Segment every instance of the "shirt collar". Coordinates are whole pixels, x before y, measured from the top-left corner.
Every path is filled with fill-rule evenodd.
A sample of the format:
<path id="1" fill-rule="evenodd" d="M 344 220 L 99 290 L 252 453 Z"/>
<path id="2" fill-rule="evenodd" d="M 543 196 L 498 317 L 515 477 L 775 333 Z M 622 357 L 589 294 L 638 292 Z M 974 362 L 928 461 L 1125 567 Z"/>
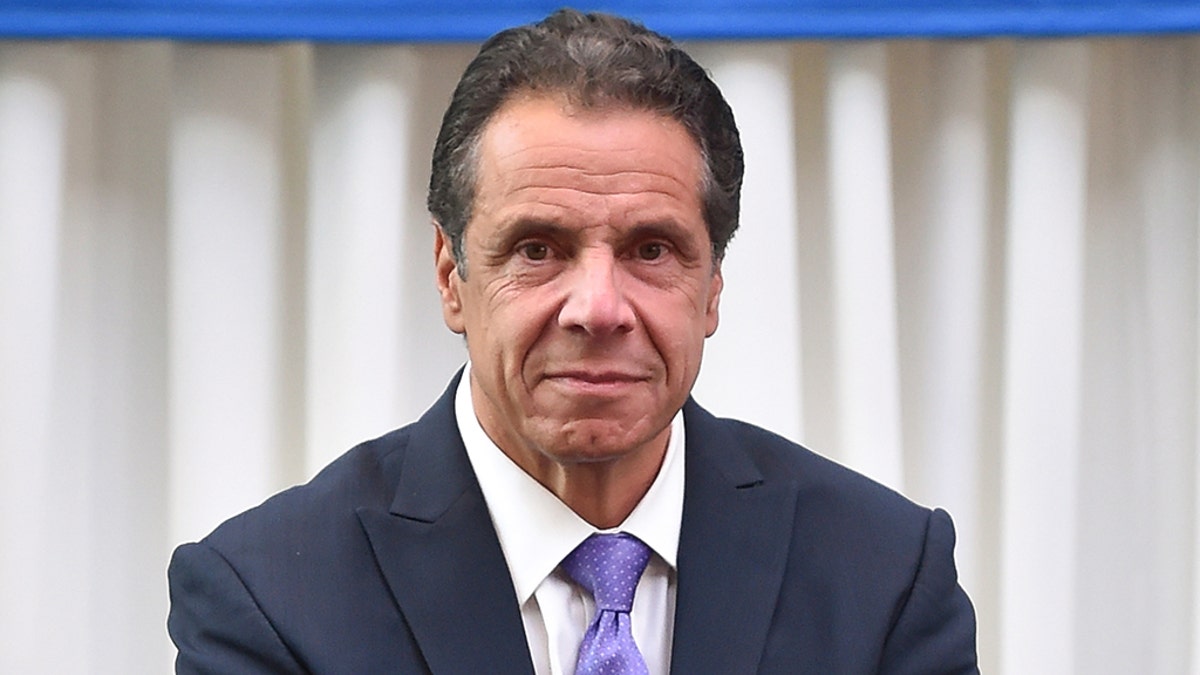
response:
<path id="1" fill-rule="evenodd" d="M 565 556 L 590 535 L 599 531 L 576 514 L 553 494 L 508 458 L 484 432 L 474 412 L 470 382 L 469 362 L 457 389 L 455 403 L 458 428 L 486 502 L 510 571 L 519 603 L 524 604 L 546 577 L 551 574 Z M 684 432 L 683 416 L 680 410 L 672 420 L 667 450 L 662 466 L 648 491 L 623 523 L 610 531 L 624 531 L 638 537 L 674 570 L 676 563 L 684 494 Z"/>

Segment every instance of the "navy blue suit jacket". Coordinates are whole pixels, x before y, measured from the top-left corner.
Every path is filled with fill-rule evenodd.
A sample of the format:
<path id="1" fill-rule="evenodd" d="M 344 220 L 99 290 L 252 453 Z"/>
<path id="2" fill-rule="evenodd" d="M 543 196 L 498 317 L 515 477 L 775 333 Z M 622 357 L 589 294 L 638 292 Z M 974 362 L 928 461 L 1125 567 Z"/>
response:
<path id="1" fill-rule="evenodd" d="M 419 422 L 352 449 L 307 484 L 286 491 L 223 524 L 202 542 L 180 546 L 171 561 L 169 631 L 179 649 L 179 673 L 533 673 L 511 577 L 456 426 L 453 398 L 456 381 Z M 679 553 L 672 672 L 682 674 L 740 674 L 977 673 L 973 606 L 955 580 L 953 526 L 945 512 L 928 510 L 869 480 L 760 428 L 714 417 L 689 400 L 684 410 L 687 431 L 684 506 Z"/>

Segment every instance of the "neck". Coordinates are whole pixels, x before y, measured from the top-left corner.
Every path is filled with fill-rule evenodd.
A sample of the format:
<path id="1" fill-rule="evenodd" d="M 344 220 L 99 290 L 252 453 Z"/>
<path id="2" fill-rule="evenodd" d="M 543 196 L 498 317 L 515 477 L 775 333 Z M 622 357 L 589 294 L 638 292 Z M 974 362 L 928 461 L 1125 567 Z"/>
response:
<path id="1" fill-rule="evenodd" d="M 546 459 L 533 471 L 518 460 L 519 465 L 554 494 L 573 511 L 589 523 L 599 529 L 615 528 L 625 521 L 652 485 L 663 463 L 669 432 L 669 427 L 660 439 L 655 439 L 654 447 L 621 458 L 597 462 L 562 464 Z"/>
<path id="2" fill-rule="evenodd" d="M 600 529 L 616 528 L 628 517 L 650 488 L 663 464 L 671 432 L 671 416 L 651 437 L 638 439 L 629 446 L 622 442 L 631 440 L 618 434 L 618 443 L 605 443 L 601 433 L 599 442 L 576 429 L 574 435 L 564 433 L 562 424 L 548 424 L 546 420 L 537 420 L 542 425 L 530 424 L 531 433 L 508 422 L 506 416 L 498 413 L 478 384 L 473 371 L 471 377 L 471 400 L 476 418 L 485 434 L 510 460 L 561 500 L 564 504 L 587 522 Z"/>

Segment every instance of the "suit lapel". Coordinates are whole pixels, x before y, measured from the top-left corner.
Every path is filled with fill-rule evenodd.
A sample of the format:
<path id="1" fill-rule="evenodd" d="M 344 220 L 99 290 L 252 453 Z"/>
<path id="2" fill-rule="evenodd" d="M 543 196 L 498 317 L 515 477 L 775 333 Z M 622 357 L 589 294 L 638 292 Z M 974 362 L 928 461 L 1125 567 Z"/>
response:
<path id="1" fill-rule="evenodd" d="M 532 675 L 532 665 L 512 581 L 484 501 L 457 430 L 453 408 L 457 377 L 437 404 L 413 428 L 390 512 L 362 508 L 358 514 L 386 581 L 432 672 L 440 673 L 519 673 Z"/>
<path id="2" fill-rule="evenodd" d="M 686 427 L 686 483 L 678 562 L 677 602 L 671 670 L 675 673 L 717 672 L 730 673 L 755 672 L 760 661 L 786 565 L 798 488 L 791 482 L 765 478 L 727 428 L 691 401 L 684 407 Z"/>
<path id="3" fill-rule="evenodd" d="M 386 581 L 432 673 L 533 673 L 520 613 L 505 559 L 458 432 L 452 405 L 457 377 L 443 396 L 413 428 L 401 471 L 395 498 L 389 511 L 361 508 L 358 514 Z M 765 479 L 727 428 L 690 400 L 684 409 L 687 428 L 685 500 L 681 534 L 672 666 L 673 673 L 718 672 L 754 672 L 761 657 L 789 552 L 797 489 L 793 483 Z"/>

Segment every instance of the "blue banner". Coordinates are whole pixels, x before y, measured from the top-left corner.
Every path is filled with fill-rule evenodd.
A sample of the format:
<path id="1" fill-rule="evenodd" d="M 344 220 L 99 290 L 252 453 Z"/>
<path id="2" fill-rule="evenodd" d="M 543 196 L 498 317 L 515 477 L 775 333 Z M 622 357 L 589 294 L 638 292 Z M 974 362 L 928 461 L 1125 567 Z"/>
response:
<path id="1" fill-rule="evenodd" d="M 677 39 L 750 39 L 1040 36 L 1188 33 L 1200 31 L 1200 0 L 612 0 L 602 3 L 575 3 L 578 9 L 597 9 L 629 16 Z M 363 42 L 478 41 L 504 27 L 536 20 L 561 5 L 561 1 L 503 0 L 0 0 L 0 38 L 157 38 L 199 40 L 298 40 Z"/>

